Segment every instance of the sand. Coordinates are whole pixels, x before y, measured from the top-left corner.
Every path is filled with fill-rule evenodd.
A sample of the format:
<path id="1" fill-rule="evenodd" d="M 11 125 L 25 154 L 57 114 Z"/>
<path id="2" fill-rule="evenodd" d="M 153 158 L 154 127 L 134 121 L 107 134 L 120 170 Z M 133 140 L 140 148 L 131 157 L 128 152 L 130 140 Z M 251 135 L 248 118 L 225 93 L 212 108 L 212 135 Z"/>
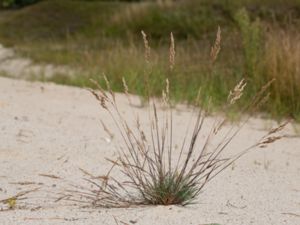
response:
<path id="1" fill-rule="evenodd" d="M 117 224 L 115 219 L 121 224 L 151 225 L 156 224 L 169 225 L 201 224 L 246 225 L 250 224 L 261 225 L 281 225 L 285 224 L 294 225 L 300 225 L 300 139 L 291 125 L 284 130 L 285 138 L 264 149 L 258 149 L 247 154 L 208 184 L 198 198 L 196 204 L 185 207 L 175 206 L 160 206 L 138 207 L 123 209 L 84 208 L 65 204 L 52 204 L 53 200 L 45 193 L 42 198 L 39 191 L 30 194 L 27 199 L 17 201 L 17 209 L 0 211 L 0 224 L 38 224 L 104 224 Z M 82 182 L 83 175 L 78 168 L 82 168 L 96 175 L 105 174 L 110 165 L 104 158 L 109 157 L 114 157 L 118 148 L 122 143 L 117 137 L 111 141 L 100 125 L 100 118 L 107 122 L 108 126 L 113 128 L 111 120 L 87 91 L 83 89 L 57 85 L 49 83 L 29 82 L 4 78 L 0 79 L 0 201 L 25 190 L 30 190 L 38 187 L 43 188 L 43 184 L 53 184 L 53 180 L 39 174 L 51 174 L 70 179 L 78 183 Z M 229 152 L 238 152 L 242 146 L 248 145 L 264 134 L 274 122 L 256 118 L 252 118 L 231 146 Z M 180 139 L 186 121 L 190 114 L 188 107 L 181 106 L 175 113 L 175 133 L 176 139 Z M 122 111 L 127 112 L 129 106 L 122 95 L 118 95 Z M 146 120 L 147 108 L 136 108 L 141 114 L 142 119 Z M 55 191 L 56 187 L 49 186 Z"/>
<path id="2" fill-rule="evenodd" d="M 58 74 L 62 74 L 70 76 L 74 75 L 75 71 L 66 66 L 57 66 L 50 64 L 38 64 L 32 61 L 31 59 L 19 56 L 12 48 L 7 48 L 0 44 L 0 72 L 5 74 L 6 76 L 27 79 L 39 78 L 40 79 L 49 79 L 54 76 Z"/>

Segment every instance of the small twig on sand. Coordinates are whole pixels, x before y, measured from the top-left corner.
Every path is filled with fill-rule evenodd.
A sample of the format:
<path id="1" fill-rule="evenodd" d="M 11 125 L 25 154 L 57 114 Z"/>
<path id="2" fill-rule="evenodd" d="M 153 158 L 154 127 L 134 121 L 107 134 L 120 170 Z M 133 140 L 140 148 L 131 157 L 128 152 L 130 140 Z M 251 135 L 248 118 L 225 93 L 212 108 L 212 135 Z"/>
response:
<path id="1" fill-rule="evenodd" d="M 286 212 L 280 214 L 286 215 L 295 216 L 296 217 L 300 217 L 300 215 L 298 214 Z"/>

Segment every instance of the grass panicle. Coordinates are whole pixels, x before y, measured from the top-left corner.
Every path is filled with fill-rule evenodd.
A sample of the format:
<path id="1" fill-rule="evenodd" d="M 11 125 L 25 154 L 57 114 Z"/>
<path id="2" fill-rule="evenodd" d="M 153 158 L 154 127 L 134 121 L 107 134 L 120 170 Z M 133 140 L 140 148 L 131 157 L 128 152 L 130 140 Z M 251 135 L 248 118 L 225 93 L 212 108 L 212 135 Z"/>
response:
<path id="1" fill-rule="evenodd" d="M 170 34 L 170 43 L 169 56 L 170 70 L 174 70 L 173 69 L 175 65 L 175 53 L 176 55 L 175 48 L 175 43 L 172 31 Z"/>
<path id="2" fill-rule="evenodd" d="M 212 63 L 214 63 L 216 60 L 221 49 L 221 29 L 219 26 L 218 29 L 216 37 L 214 44 L 211 48 L 210 56 L 211 58 Z"/>

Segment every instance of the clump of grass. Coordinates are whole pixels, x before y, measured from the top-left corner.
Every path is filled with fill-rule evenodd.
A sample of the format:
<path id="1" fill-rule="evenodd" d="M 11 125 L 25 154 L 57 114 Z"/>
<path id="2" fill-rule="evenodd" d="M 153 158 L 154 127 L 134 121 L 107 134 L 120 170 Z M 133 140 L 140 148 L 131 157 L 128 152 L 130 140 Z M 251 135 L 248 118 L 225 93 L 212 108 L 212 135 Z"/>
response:
<path id="1" fill-rule="evenodd" d="M 115 124 L 122 138 L 124 146 L 120 151 L 116 160 L 109 160 L 113 164 L 111 170 L 104 176 L 100 177 L 101 183 L 97 183 L 93 178 L 85 180 L 97 188 L 86 191 L 71 191 L 66 194 L 68 200 L 90 203 L 97 207 L 125 207 L 135 205 L 170 205 L 174 204 L 185 205 L 194 202 L 196 198 L 205 185 L 247 152 L 257 147 L 265 147 L 282 137 L 276 134 L 285 127 L 286 122 L 268 132 L 253 144 L 240 150 L 237 154 L 227 157 L 223 154 L 253 113 L 268 99 L 266 92 L 273 80 L 264 85 L 243 111 L 248 113 L 245 120 L 238 125 L 226 127 L 227 117 L 217 118 L 211 126 L 207 134 L 204 130 L 204 126 L 209 126 L 206 121 L 207 113 L 201 105 L 197 97 L 194 108 L 185 133 L 183 133 L 179 153 L 175 154 L 176 148 L 173 134 L 175 129 L 182 129 L 175 126 L 173 119 L 173 108 L 170 98 L 170 81 L 166 79 L 161 102 L 149 96 L 148 100 L 149 104 L 148 110 L 149 122 L 148 126 L 143 125 L 139 116 L 131 107 L 134 121 L 129 121 L 124 115 L 118 105 L 117 97 L 112 90 L 108 79 L 104 75 L 104 80 L 106 84 L 106 90 L 96 82 L 98 90 L 90 90 L 102 108 L 108 112 Z M 246 80 L 241 80 L 229 94 L 224 110 L 228 110 L 232 106 L 242 97 L 246 84 Z M 212 61 L 215 60 L 220 49 L 220 28 L 215 44 L 212 48 Z M 170 61 L 170 69 L 174 69 L 175 45 L 173 37 L 171 34 Z M 123 79 L 124 92 L 129 104 L 133 103 L 125 79 Z M 110 174 L 115 166 L 125 176 L 116 178 Z M 143 35 L 146 51 L 149 51 L 149 46 L 144 33 Z M 165 110 L 159 112 L 157 104 L 162 104 Z M 147 61 L 150 55 L 146 54 Z M 199 137 L 205 135 L 204 139 Z"/>
<path id="2" fill-rule="evenodd" d="M 294 31 L 270 30 L 266 36 L 265 51 L 264 56 L 265 60 L 262 64 L 260 69 L 265 75 L 265 77 L 273 77 L 278 81 L 273 86 L 271 91 L 272 93 L 272 104 L 269 104 L 269 111 L 278 116 L 284 115 L 285 114 L 299 120 L 300 102 L 295 100 L 300 98 L 299 84 L 300 78 L 300 67 L 299 63 L 300 59 L 300 35 Z"/>
<path id="3" fill-rule="evenodd" d="M 122 136 L 125 146 L 120 152 L 117 160 L 111 162 L 128 178 L 121 182 L 107 175 L 104 180 L 104 184 L 97 193 L 98 199 L 94 202 L 95 206 L 116 207 L 121 207 L 133 205 L 169 205 L 176 204 L 185 205 L 193 202 L 205 185 L 221 172 L 229 166 L 236 160 L 252 149 L 258 147 L 263 147 L 281 138 L 281 136 L 274 135 L 286 125 L 284 124 L 270 131 L 264 136 L 252 145 L 242 150 L 237 154 L 229 157 L 224 157 L 222 153 L 224 152 L 229 144 L 239 132 L 247 120 L 242 122 L 239 126 L 233 126 L 225 130 L 226 118 L 216 120 L 212 126 L 208 135 L 202 133 L 202 129 L 207 116 L 206 112 L 200 109 L 195 109 L 194 116 L 191 120 L 194 126 L 187 128 L 192 130 L 191 134 L 189 130 L 182 136 L 182 143 L 178 157 L 173 156 L 174 153 L 173 134 L 174 125 L 172 113 L 172 108 L 169 102 L 168 91 L 168 80 L 167 86 L 163 93 L 163 102 L 167 103 L 168 110 L 164 112 L 163 121 L 159 115 L 155 101 L 150 99 L 150 126 L 148 132 L 143 129 L 139 121 L 139 117 L 136 118 L 135 124 L 132 128 L 126 118 L 120 113 L 114 93 L 110 91 L 107 94 L 102 88 L 100 92 L 91 91 L 102 106 L 112 117 Z M 228 107 L 234 104 L 241 97 L 246 83 L 242 80 L 234 89 L 230 94 L 228 98 Z M 264 93 L 271 83 L 265 85 L 247 108 L 248 109 L 254 110 L 266 100 Z M 206 136 L 204 143 L 199 147 L 199 140 L 200 134 Z M 216 143 L 213 141 L 219 137 L 221 140 Z M 210 147 L 213 142 L 215 147 Z M 220 138 L 220 134 L 224 135 Z"/>

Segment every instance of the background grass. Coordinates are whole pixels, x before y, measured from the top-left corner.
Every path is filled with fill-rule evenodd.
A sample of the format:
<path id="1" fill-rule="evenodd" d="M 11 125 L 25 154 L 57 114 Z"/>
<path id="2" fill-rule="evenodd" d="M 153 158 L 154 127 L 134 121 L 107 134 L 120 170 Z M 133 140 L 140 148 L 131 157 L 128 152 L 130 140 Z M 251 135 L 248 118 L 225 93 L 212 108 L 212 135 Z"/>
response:
<path id="1" fill-rule="evenodd" d="M 123 90 L 121 79 L 123 75 L 136 94 L 144 95 L 145 74 L 149 75 L 150 87 L 153 94 L 159 94 L 163 87 L 163 81 L 167 76 L 171 81 L 171 90 L 174 100 L 191 102 L 197 94 L 200 85 L 202 89 L 201 96 L 204 102 L 209 102 L 209 95 L 213 100 L 216 111 L 227 98 L 228 91 L 244 76 L 248 82 L 246 101 L 265 83 L 272 78 L 277 78 L 270 91 L 270 102 L 262 109 L 274 118 L 291 117 L 300 120 L 300 72 L 299 33 L 297 29 L 300 24 L 300 0 L 285 1 L 281 0 L 187 0 L 162 4 L 155 1 L 135 2 L 66 0 L 45 0 L 36 4 L 16 10 L 0 10 L 0 43 L 13 47 L 21 54 L 40 62 L 68 65 L 81 71 L 75 76 L 71 77 L 65 74 L 57 74 L 50 79 L 58 83 L 80 86 L 90 86 L 89 78 L 100 79 L 102 73 L 106 73 L 115 91 Z M 209 57 L 210 47 L 214 40 L 218 25 L 222 27 L 222 50 L 212 70 Z M 175 69 L 171 74 L 168 67 L 169 32 L 173 32 L 176 42 L 176 64 Z M 148 34 L 152 51 L 150 68 L 143 60 L 143 46 L 140 33 L 142 29 Z"/>

